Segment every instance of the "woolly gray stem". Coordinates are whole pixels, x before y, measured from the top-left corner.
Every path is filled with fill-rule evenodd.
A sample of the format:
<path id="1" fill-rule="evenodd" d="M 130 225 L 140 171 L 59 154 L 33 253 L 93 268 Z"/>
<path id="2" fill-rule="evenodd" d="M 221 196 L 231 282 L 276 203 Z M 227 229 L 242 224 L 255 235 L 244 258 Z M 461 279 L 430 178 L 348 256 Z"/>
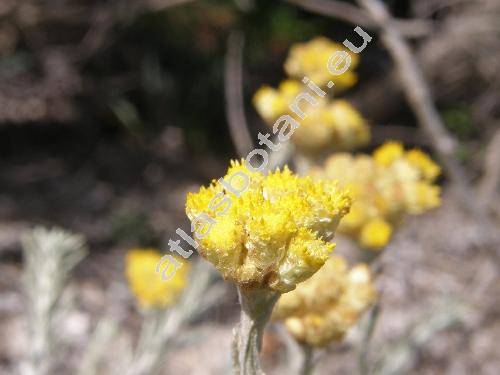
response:
<path id="1" fill-rule="evenodd" d="M 234 372 L 238 375 L 258 375 L 263 374 L 260 364 L 259 353 L 261 349 L 263 332 L 266 325 L 269 319 L 274 306 L 279 297 L 279 293 L 265 289 L 249 290 L 238 287 L 238 291 L 241 308 L 241 312 L 240 321 L 234 332 L 233 351 Z"/>
<path id="2" fill-rule="evenodd" d="M 309 345 L 305 344 L 301 344 L 300 346 L 302 351 L 301 366 L 299 372 L 300 375 L 312 375 L 314 366 L 313 363 L 313 349 L 314 348 Z"/>

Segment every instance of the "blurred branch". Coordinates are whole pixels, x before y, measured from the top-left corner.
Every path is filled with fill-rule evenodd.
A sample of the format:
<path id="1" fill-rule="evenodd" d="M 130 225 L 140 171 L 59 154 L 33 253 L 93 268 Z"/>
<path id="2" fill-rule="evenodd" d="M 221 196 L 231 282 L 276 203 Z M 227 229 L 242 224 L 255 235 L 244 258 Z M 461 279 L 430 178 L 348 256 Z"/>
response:
<path id="1" fill-rule="evenodd" d="M 445 126 L 437 111 L 431 98 L 431 94 L 423 75 L 409 46 L 396 27 L 391 16 L 383 3 L 379 0 L 357 0 L 367 11 L 379 27 L 382 41 L 395 62 L 404 91 L 422 129 L 427 135 L 440 160 L 458 192 L 461 196 L 464 205 L 469 211 L 477 213 L 477 209 L 473 205 L 472 192 L 467 180 L 465 173 L 455 157 L 457 142 L 447 131 Z"/>
<path id="2" fill-rule="evenodd" d="M 302 344 L 300 345 L 302 352 L 302 361 L 301 366 L 298 373 L 300 375 L 312 375 L 315 363 L 313 360 L 314 348 L 307 344 Z"/>
<path id="3" fill-rule="evenodd" d="M 290 3 L 298 6 L 306 10 L 326 16 L 338 18 L 357 25 L 365 26 L 369 25 L 373 27 L 374 25 L 371 19 L 367 16 L 365 12 L 361 10 L 357 7 L 349 3 L 341 1 L 315 0 L 284 0 Z"/>
<path id="4" fill-rule="evenodd" d="M 483 175 L 479 183 L 478 190 L 478 197 L 483 207 L 486 208 L 490 206 L 492 202 L 497 202 L 496 197 L 498 193 L 498 188 L 500 184 L 500 129 L 497 129 L 488 145 L 486 152 L 484 163 Z M 490 208 L 495 209 L 495 206 Z"/>
<path id="5" fill-rule="evenodd" d="M 430 311 L 430 313 L 423 316 L 399 339 L 394 342 L 379 349 L 379 357 L 376 362 L 374 370 L 371 374 L 380 375 L 393 375 L 410 373 L 419 359 L 418 355 L 426 344 L 441 332 L 457 325 L 466 324 L 473 318 L 474 312 L 469 305 L 458 301 L 447 301 L 441 306 Z"/>
<path id="6" fill-rule="evenodd" d="M 329 354 L 324 349 L 314 348 L 306 344 L 300 343 L 293 338 L 282 323 L 280 323 L 271 325 L 271 327 L 276 333 L 285 347 L 286 357 L 286 366 L 284 370 L 291 374 L 308 375 L 314 374 L 316 365 L 321 362 L 324 357 Z"/>
<path id="7" fill-rule="evenodd" d="M 196 0 L 148 0 L 150 1 L 146 1 L 146 7 L 149 7 L 151 10 L 156 11 L 161 11 L 171 7 L 182 5 L 188 3 L 195 1 Z"/>
<path id="8" fill-rule="evenodd" d="M 243 12 L 247 12 L 253 9 L 255 5 L 255 4 L 254 0 L 235 0 L 235 2 L 239 9 L 243 11 Z"/>
<path id="9" fill-rule="evenodd" d="M 276 333 L 285 347 L 286 358 L 286 362 L 287 366 L 284 368 L 290 373 L 294 373 L 298 374 L 302 366 L 303 361 L 302 357 L 303 353 L 297 341 L 289 334 L 287 330 L 283 324 L 271 324 L 270 327 L 275 330 Z"/>
<path id="10" fill-rule="evenodd" d="M 317 0 L 283 0 L 288 2 L 311 12 L 330 17 L 337 18 L 350 23 L 372 29 L 377 28 L 377 23 L 373 21 L 369 14 L 361 9 L 349 3 L 341 1 Z M 427 35 L 431 32 L 433 23 L 429 20 L 394 20 L 394 24 L 401 34 L 408 38 L 419 37 Z"/>
<path id="11" fill-rule="evenodd" d="M 87 58 L 92 55 L 98 50 L 103 47 L 104 43 L 109 42 L 108 34 L 114 25 L 127 19 L 133 18 L 145 12 L 158 12 L 163 11 L 169 8 L 189 3 L 196 0 L 151 0 L 143 2 L 126 1 L 121 4 L 112 3 L 109 5 L 97 7 L 93 9 L 88 17 L 91 21 L 89 29 L 83 39 L 78 48 L 78 58 Z"/>
<path id="12" fill-rule="evenodd" d="M 471 106 L 471 114 L 477 126 L 486 127 L 494 119 L 497 105 L 500 101 L 500 76 L 495 71 L 500 54 L 497 39 L 493 35 L 497 35 L 498 23 L 490 19 L 498 19 L 500 12 L 500 3 L 490 4 L 489 0 L 477 0 L 473 2 L 468 0 L 466 4 L 457 5 L 443 11 L 439 18 L 439 31 L 428 38 L 423 39 L 413 51 L 418 63 L 426 78 L 436 102 L 455 103 L 463 103 Z M 369 113 L 371 120 L 380 122 L 402 113 L 406 106 L 397 72 L 391 71 L 364 83 L 362 90 L 357 90 L 348 96 L 354 104 Z M 421 15 L 421 11 L 416 9 L 417 14 Z"/>
<path id="13" fill-rule="evenodd" d="M 370 364 L 370 353 L 371 343 L 373 335 L 380 313 L 381 305 L 379 296 L 379 299 L 368 313 L 366 324 L 363 331 L 363 335 L 361 341 L 360 349 L 358 357 L 359 371 L 360 375 L 367 375 L 371 373 Z"/>
<path id="14" fill-rule="evenodd" d="M 230 35 L 227 42 L 227 52 L 225 62 L 225 87 L 226 115 L 232 139 L 239 156 L 245 156 L 253 147 L 253 142 L 249 130 L 244 111 L 243 84 L 243 60 L 244 34 L 240 31 L 233 31 Z"/>

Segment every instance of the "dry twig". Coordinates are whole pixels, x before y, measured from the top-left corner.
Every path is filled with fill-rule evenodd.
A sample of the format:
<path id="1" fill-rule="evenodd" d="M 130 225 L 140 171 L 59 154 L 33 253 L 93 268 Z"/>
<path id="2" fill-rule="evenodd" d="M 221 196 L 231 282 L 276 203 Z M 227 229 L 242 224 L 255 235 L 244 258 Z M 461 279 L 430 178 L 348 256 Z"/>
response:
<path id="1" fill-rule="evenodd" d="M 358 0 L 359 5 L 363 6 L 379 27 L 382 41 L 395 63 L 407 98 L 415 114 L 422 129 L 427 135 L 442 164 L 460 195 L 465 206 L 472 212 L 476 212 L 476 208 L 472 205 L 471 192 L 465 173 L 455 157 L 457 144 L 454 138 L 449 134 L 432 101 L 430 91 L 408 44 L 397 29 L 391 16 L 383 3 L 378 0 Z"/>
<path id="2" fill-rule="evenodd" d="M 111 3 L 110 5 L 98 6 L 93 9 L 91 8 L 89 14 L 85 16 L 91 20 L 88 30 L 78 48 L 76 56 L 80 59 L 84 59 L 88 58 L 94 54 L 106 44 L 110 42 L 110 34 L 113 27 L 118 23 L 123 22 L 127 19 L 134 18 L 146 12 L 160 12 L 172 7 L 178 6 L 193 2 L 195 0 L 150 0 L 141 2 L 130 1 L 126 1 L 121 4 Z"/>
<path id="3" fill-rule="evenodd" d="M 316 0 L 284 0 L 290 3 L 312 12 L 322 15 L 337 18 L 356 25 L 368 28 L 376 28 L 377 24 L 372 19 L 369 14 L 355 6 L 342 1 Z M 424 20 L 394 20 L 395 25 L 401 34 L 408 38 L 417 37 L 421 37 L 429 34 L 432 30 L 432 22 Z"/>
<path id="4" fill-rule="evenodd" d="M 478 196 L 482 206 L 486 208 L 491 205 L 491 203 L 497 201 L 498 188 L 500 184 L 500 129 L 497 129 L 487 148 L 485 158 L 483 176 L 479 183 L 478 190 Z M 491 207 L 492 209 L 496 209 L 496 207 Z"/>
<path id="5" fill-rule="evenodd" d="M 227 51 L 225 65 L 225 88 L 226 110 L 226 115 L 232 140 L 239 155 L 243 156 L 253 149 L 253 145 L 252 138 L 249 131 L 244 111 L 243 86 L 243 59 L 244 35 L 239 31 L 235 31 L 230 34 L 227 43 Z"/>
<path id="6" fill-rule="evenodd" d="M 464 301 L 458 301 L 450 300 L 437 307 L 432 308 L 429 312 L 416 321 L 400 339 L 378 348 L 378 356 L 371 374 L 380 375 L 392 375 L 409 373 L 414 369 L 419 357 L 419 353 L 426 344 L 441 332 L 452 327 L 463 325 L 467 326 L 474 319 L 474 311 L 469 304 Z"/>

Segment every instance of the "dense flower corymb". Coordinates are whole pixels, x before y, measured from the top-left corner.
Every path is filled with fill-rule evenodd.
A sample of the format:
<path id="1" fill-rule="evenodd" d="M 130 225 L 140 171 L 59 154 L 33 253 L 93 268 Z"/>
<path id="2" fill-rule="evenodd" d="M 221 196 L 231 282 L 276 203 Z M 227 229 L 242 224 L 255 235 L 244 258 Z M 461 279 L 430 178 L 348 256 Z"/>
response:
<path id="1" fill-rule="evenodd" d="M 190 268 L 189 263 L 180 258 L 175 259 L 182 265 L 170 280 L 164 281 L 159 273 L 154 271 L 161 258 L 161 254 L 156 250 L 147 248 L 148 249 L 133 249 L 128 252 L 126 258 L 126 270 L 125 272 L 129 287 L 139 303 L 140 306 L 147 309 L 152 308 L 163 308 L 175 303 L 186 285 L 187 281 L 187 276 Z"/>
<path id="2" fill-rule="evenodd" d="M 328 81 L 332 81 L 335 85 L 335 89 L 345 89 L 354 85 L 357 81 L 357 76 L 353 71 L 359 63 L 359 56 L 353 53 L 347 52 L 352 60 L 348 70 L 338 75 L 332 75 L 327 68 L 329 59 L 338 51 L 343 51 L 347 50 L 343 46 L 324 37 L 317 37 L 306 43 L 299 43 L 292 46 L 284 65 L 286 71 L 288 75 L 301 79 L 306 76 L 319 85 L 325 85 Z"/>
<path id="3" fill-rule="evenodd" d="M 367 144 L 370 139 L 370 130 L 367 122 L 357 110 L 346 101 L 337 99 L 333 100 L 328 97 L 327 87 L 335 86 L 335 90 L 347 88 L 355 84 L 357 79 L 356 74 L 352 71 L 360 61 L 357 54 L 346 51 L 342 45 L 333 42 L 323 37 L 317 37 L 309 42 L 293 45 L 285 64 L 285 70 L 291 78 L 283 81 L 277 89 L 271 87 L 267 85 L 261 87 L 254 95 L 253 103 L 257 111 L 266 122 L 275 129 L 277 121 L 284 116 L 290 116 L 298 118 L 300 123 L 296 127 L 291 138 L 300 153 L 313 158 L 323 155 L 327 152 L 349 151 Z M 349 62 L 339 67 L 337 59 L 339 55 L 344 56 L 339 60 Z"/>
<path id="4" fill-rule="evenodd" d="M 307 279 L 317 271 L 326 261 L 334 246 L 330 241 L 340 220 L 349 210 L 351 202 L 350 196 L 346 190 L 339 189 L 336 183 L 331 181 L 314 181 L 309 177 L 299 177 L 286 168 L 265 175 L 249 171 L 242 163 L 233 161 L 222 183 L 214 180 L 208 188 L 202 187 L 198 193 L 190 193 L 187 198 L 186 211 L 192 222 L 192 229 L 200 242 L 199 252 L 219 270 L 225 279 L 233 281 L 245 288 L 270 288 L 279 292 L 284 292 L 294 289 L 296 284 Z M 200 226 L 201 221 L 206 225 Z"/>
<path id="5" fill-rule="evenodd" d="M 335 154 L 326 161 L 324 168 L 318 168 L 310 172 L 314 177 L 338 180 L 341 186 L 349 188 L 353 192 L 354 201 L 350 213 L 343 219 L 338 231 L 355 239 L 364 248 L 378 250 L 386 246 L 392 235 L 393 229 L 401 220 L 405 214 L 420 214 L 440 204 L 440 188 L 433 183 L 440 173 L 440 168 L 423 152 L 416 149 L 405 151 L 403 145 L 398 142 L 388 142 L 374 151 L 373 156 L 363 155 Z"/>
<path id="6" fill-rule="evenodd" d="M 297 129 L 292 137 L 292 141 L 301 152 L 309 154 L 319 153 L 326 150 L 345 151 L 356 149 L 367 144 L 371 138 L 370 129 L 367 122 L 358 111 L 345 100 L 333 100 L 311 109 L 301 123 L 301 126 Z"/>
<path id="7" fill-rule="evenodd" d="M 338 256 L 332 256 L 318 272 L 308 280 L 298 285 L 296 289 L 281 296 L 273 314 L 275 319 L 283 320 L 288 331 L 300 342 L 319 347 L 328 345 L 331 341 L 342 339 L 345 334 L 358 320 L 361 314 L 369 308 L 376 298 L 376 291 L 372 282 L 372 277 L 368 266 L 360 263 L 349 270 L 345 260 Z"/>
<path id="8" fill-rule="evenodd" d="M 366 145 L 370 139 L 370 129 L 368 123 L 358 111 L 345 100 L 332 100 L 325 98 L 319 98 L 316 105 L 302 103 L 306 115 L 300 122 L 300 126 L 295 131 L 292 137 L 292 141 L 301 152 L 309 154 L 320 153 L 326 150 L 345 151 L 354 149 Z M 276 89 L 266 86 L 261 87 L 254 96 L 253 102 L 257 111 L 271 127 L 276 119 L 285 114 L 293 115 L 290 108 L 298 93 L 306 89 L 298 81 L 286 80 Z"/>

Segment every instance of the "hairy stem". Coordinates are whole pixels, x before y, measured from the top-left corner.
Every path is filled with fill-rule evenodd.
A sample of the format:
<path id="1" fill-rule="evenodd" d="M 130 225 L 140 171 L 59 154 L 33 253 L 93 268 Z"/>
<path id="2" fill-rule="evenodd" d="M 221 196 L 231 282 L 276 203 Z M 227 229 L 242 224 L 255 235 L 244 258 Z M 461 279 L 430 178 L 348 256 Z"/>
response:
<path id="1" fill-rule="evenodd" d="M 241 313 L 239 325 L 235 329 L 233 345 L 233 354 L 234 370 L 237 375 L 254 375 L 263 374 L 260 364 L 259 355 L 262 344 L 262 337 L 265 326 L 268 321 L 275 303 L 279 297 L 279 293 L 266 289 L 248 290 L 238 287 L 239 296 L 241 307 Z"/>
<path id="2" fill-rule="evenodd" d="M 301 366 L 299 372 L 300 375 L 311 375 L 313 372 L 313 349 L 310 345 L 304 344 L 300 344 L 302 352 Z"/>

